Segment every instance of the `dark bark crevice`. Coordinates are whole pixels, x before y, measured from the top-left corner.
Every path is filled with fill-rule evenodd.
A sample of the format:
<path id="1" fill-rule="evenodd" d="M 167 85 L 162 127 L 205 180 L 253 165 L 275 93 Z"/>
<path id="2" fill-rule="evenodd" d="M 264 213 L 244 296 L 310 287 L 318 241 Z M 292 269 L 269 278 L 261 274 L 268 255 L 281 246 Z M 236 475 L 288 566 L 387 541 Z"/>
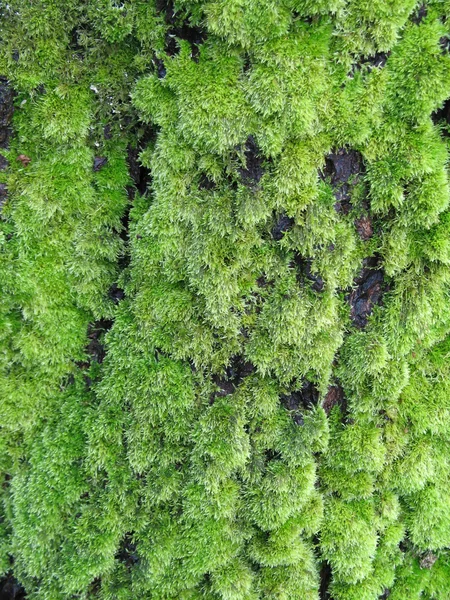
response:
<path id="1" fill-rule="evenodd" d="M 335 406 L 339 406 L 344 414 L 346 413 L 347 409 L 347 404 L 344 393 L 343 389 L 338 383 L 334 383 L 336 384 L 330 386 L 322 402 L 322 406 L 328 416 L 334 407 Z"/>
<path id="2" fill-rule="evenodd" d="M 4 578 L 0 580 L 0 600 L 24 600 L 26 597 L 25 591 L 22 586 L 18 583 L 11 573 Z"/>
<path id="3" fill-rule="evenodd" d="M 304 424 L 303 412 L 309 410 L 318 403 L 319 397 L 319 392 L 312 382 L 305 380 L 300 388 L 288 394 L 282 394 L 280 397 L 280 402 L 290 413 L 295 424 L 300 426 Z"/>
<path id="4" fill-rule="evenodd" d="M 219 389 L 219 390 L 210 395 L 210 404 L 213 404 L 216 398 L 222 397 L 234 393 L 237 388 L 242 382 L 244 378 L 254 373 L 255 367 L 252 363 L 246 360 L 243 356 L 236 355 L 231 358 L 229 365 L 226 367 L 224 375 L 220 375 L 216 374 L 212 376 L 212 381 Z"/>
<path id="5" fill-rule="evenodd" d="M 238 170 L 242 183 L 251 188 L 255 188 L 260 181 L 264 173 L 263 164 L 265 160 L 259 149 L 253 136 L 249 135 L 246 142 L 244 151 L 245 159 L 245 167 L 239 167 Z"/>
<path id="6" fill-rule="evenodd" d="M 281 214 L 275 217 L 275 223 L 271 230 L 271 234 L 272 238 L 276 241 L 280 241 L 283 237 L 285 233 L 292 229 L 295 224 L 295 220 L 293 218 L 289 217 L 284 213 Z"/>
<path id="7" fill-rule="evenodd" d="M 8 166 L 8 161 L 1 153 L 1 149 L 7 149 L 9 146 L 9 140 L 12 132 L 11 127 L 11 122 L 14 110 L 14 106 L 13 102 L 14 98 L 14 93 L 6 78 L 0 76 L 0 171 L 6 170 Z M 6 183 L 0 183 L 0 213 L 9 196 Z"/>
<path id="8" fill-rule="evenodd" d="M 379 256 L 373 256 L 364 259 L 362 268 L 354 281 L 355 288 L 348 294 L 347 299 L 350 305 L 351 313 L 351 319 L 354 325 L 362 330 L 367 324 L 368 318 L 372 314 L 374 306 L 382 304 L 382 298 L 384 293 L 390 290 L 384 279 L 384 273 Z"/>
<path id="9" fill-rule="evenodd" d="M 365 169 L 362 154 L 355 150 L 344 148 L 339 148 L 326 156 L 325 161 L 325 166 L 319 175 L 322 179 L 330 182 L 336 199 L 335 208 L 337 212 L 344 214 L 348 214 L 353 207 L 351 201 L 351 196 L 352 188 L 358 181 L 360 175 L 364 173 Z"/>
<path id="10" fill-rule="evenodd" d="M 173 0 L 157 0 L 156 4 L 156 8 L 159 13 L 164 15 L 165 22 L 168 26 L 168 30 L 166 36 L 166 53 L 170 56 L 175 56 L 179 51 L 179 46 L 176 40 L 183 40 L 187 41 L 191 44 L 192 52 L 192 57 L 195 62 L 198 62 L 199 52 L 199 47 L 205 40 L 207 36 L 206 30 L 197 26 L 193 26 L 188 22 L 179 18 L 175 10 Z M 165 76 L 165 69 L 163 64 L 158 64 L 158 74 L 161 78 Z"/>
<path id="11" fill-rule="evenodd" d="M 330 564 L 326 560 L 321 564 L 320 575 L 320 583 L 319 594 L 320 600 L 331 600 L 331 596 L 329 591 L 329 587 L 332 579 L 332 572 Z"/>
<path id="12" fill-rule="evenodd" d="M 317 273 L 312 271 L 312 266 L 313 260 L 310 258 L 305 258 L 299 252 L 295 252 L 293 261 L 291 264 L 292 267 L 297 269 L 298 281 L 300 285 L 304 285 L 305 278 L 310 283 L 313 290 L 317 292 L 322 292 L 325 287 L 325 283 L 322 277 Z"/>
<path id="13" fill-rule="evenodd" d="M 127 533 L 122 540 L 120 544 L 119 549 L 115 557 L 116 559 L 125 564 L 128 569 L 130 569 L 139 562 L 139 558 L 137 554 L 137 547 L 133 539 L 133 533 Z"/>

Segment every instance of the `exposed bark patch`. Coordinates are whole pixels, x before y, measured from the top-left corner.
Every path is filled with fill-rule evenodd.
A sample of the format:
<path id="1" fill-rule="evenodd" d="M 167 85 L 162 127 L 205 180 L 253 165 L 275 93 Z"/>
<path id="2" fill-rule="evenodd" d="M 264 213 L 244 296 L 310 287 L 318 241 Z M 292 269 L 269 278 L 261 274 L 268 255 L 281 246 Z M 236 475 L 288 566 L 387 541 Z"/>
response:
<path id="1" fill-rule="evenodd" d="M 247 361 L 240 355 L 232 356 L 230 363 L 227 367 L 224 376 L 217 375 L 213 375 L 212 379 L 215 384 L 219 387 L 218 391 L 213 393 L 210 398 L 210 404 L 213 404 L 216 398 L 226 396 L 235 392 L 236 388 L 240 385 L 244 378 L 252 374 L 256 370 L 253 364 Z"/>
<path id="2" fill-rule="evenodd" d="M 247 305 L 246 309 L 246 313 L 249 314 L 254 313 L 258 315 L 261 313 L 264 303 L 264 297 L 263 299 L 264 292 L 255 290 L 251 293 L 252 298 L 251 302 Z M 262 290 L 273 288 L 275 281 L 271 279 L 267 279 L 266 275 L 261 275 L 256 281 L 257 286 Z"/>
<path id="3" fill-rule="evenodd" d="M 319 292 L 323 292 L 325 285 L 324 281 L 320 275 L 312 272 L 312 262 L 313 262 L 311 258 L 305 258 L 296 251 L 294 254 L 294 260 L 291 266 L 297 268 L 298 274 L 298 280 L 301 285 L 303 282 L 304 278 L 311 282 L 311 286 L 314 291 Z"/>
<path id="4" fill-rule="evenodd" d="M 192 57 L 195 62 L 198 62 L 199 52 L 199 46 L 205 41 L 207 34 L 205 30 L 199 27 L 194 27 L 185 22 L 180 22 L 175 11 L 173 0 L 157 0 L 156 4 L 157 12 L 164 13 L 166 23 L 169 27 L 166 37 L 166 53 L 170 56 L 178 55 L 179 49 L 177 39 L 186 40 L 191 44 L 192 50 Z"/>
<path id="5" fill-rule="evenodd" d="M 365 215 L 355 220 L 355 226 L 358 234 L 361 240 L 366 241 L 370 239 L 373 235 L 373 229 L 372 222 L 369 216 Z"/>
<path id="6" fill-rule="evenodd" d="M 166 75 L 166 70 L 163 60 L 155 56 L 153 59 L 153 61 L 155 65 L 156 72 L 159 79 L 163 79 Z"/>
<path id="7" fill-rule="evenodd" d="M 129 232 L 130 210 L 137 190 L 140 195 L 144 195 L 151 180 L 151 174 L 149 169 L 141 164 L 139 159 L 139 155 L 149 141 L 154 137 L 155 133 L 154 129 L 148 128 L 136 146 L 129 145 L 127 149 L 127 162 L 130 176 L 133 184 L 126 186 L 129 202 L 121 219 L 122 228 L 120 234 L 121 238 L 127 246 L 129 240 Z M 113 284 L 109 292 L 109 296 L 116 302 L 122 299 L 124 295 L 122 290 L 118 288 L 117 284 Z M 121 270 L 125 269 L 129 264 L 129 253 L 125 252 L 119 259 L 119 266 Z"/>
<path id="8" fill-rule="evenodd" d="M 330 600 L 331 597 L 329 591 L 329 587 L 331 582 L 332 576 L 332 572 L 330 564 L 326 561 L 324 561 L 321 566 L 320 573 L 320 585 L 319 594 L 320 600 Z"/>
<path id="9" fill-rule="evenodd" d="M 115 557 L 116 559 L 125 564 L 128 569 L 132 567 L 139 562 L 139 558 L 137 554 L 137 548 L 135 544 L 132 539 L 132 533 L 127 533 L 121 542 L 119 549 Z"/>
<path id="10" fill-rule="evenodd" d="M 22 600 L 26 598 L 25 591 L 19 583 L 14 579 L 12 575 L 10 575 L 0 581 L 0 600 Z"/>
<path id="11" fill-rule="evenodd" d="M 253 136 L 249 135 L 246 142 L 245 149 L 245 153 L 246 163 L 245 168 L 241 166 L 238 170 L 240 176 L 243 184 L 254 189 L 261 179 L 264 173 L 263 164 L 264 159 L 260 153 L 259 149 Z"/>
<path id="12" fill-rule="evenodd" d="M 413 14 L 411 18 L 411 21 L 417 25 L 421 23 L 423 19 L 427 16 L 428 12 L 428 8 L 427 8 L 426 4 L 422 4 Z"/>
<path id="13" fill-rule="evenodd" d="M 250 70 L 252 66 L 252 63 L 250 55 L 247 52 L 244 56 L 243 67 L 243 73 L 248 73 Z"/>
<path id="14" fill-rule="evenodd" d="M 304 421 L 302 413 L 302 410 L 309 410 L 312 406 L 317 404 L 319 397 L 319 392 L 311 381 L 304 381 L 301 389 L 288 394 L 282 394 L 280 397 L 281 404 L 291 413 L 293 421 L 298 425 L 303 425 Z"/>
<path id="15" fill-rule="evenodd" d="M 7 189 L 6 184 L 2 183 L 0 183 L 0 212 L 5 202 L 6 204 L 7 196 Z"/>
<path id="16" fill-rule="evenodd" d="M 419 561 L 419 565 L 421 569 L 430 569 L 434 564 L 437 560 L 438 557 L 433 553 L 431 551 L 427 552 L 423 555 L 422 556 Z"/>
<path id="17" fill-rule="evenodd" d="M 364 60 L 360 61 L 360 64 L 364 65 L 368 65 L 372 67 L 384 67 L 389 57 L 390 53 L 379 52 L 374 55 L 370 57 L 365 58 Z"/>
<path id="18" fill-rule="evenodd" d="M 89 587 L 90 588 L 90 592 L 93 596 L 95 598 L 100 594 L 101 586 L 101 578 L 97 576 L 92 582 Z"/>
<path id="19" fill-rule="evenodd" d="M 383 293 L 387 291 L 387 287 L 384 283 L 384 273 L 379 264 L 379 259 L 376 257 L 371 257 L 364 260 L 362 269 L 354 281 L 356 286 L 352 291 L 348 297 L 351 309 L 351 318 L 355 326 L 362 328 L 366 326 L 368 318 L 372 312 L 374 306 L 381 303 Z"/>
<path id="20" fill-rule="evenodd" d="M 442 108 L 439 109 L 432 114 L 432 120 L 436 125 L 441 124 L 447 125 L 450 124 L 450 98 L 445 101 L 445 102 Z M 445 135 L 449 135 L 444 128 L 443 133 Z"/>
<path id="21" fill-rule="evenodd" d="M 78 27 L 74 27 L 69 34 L 69 48 L 73 53 L 76 58 L 83 60 L 85 53 L 85 48 L 80 42 L 80 35 L 81 31 Z"/>
<path id="22" fill-rule="evenodd" d="M 343 389 L 340 385 L 336 384 L 329 387 L 328 391 L 322 403 L 322 406 L 325 411 L 327 415 L 329 415 L 334 406 L 340 406 L 343 412 L 346 413 L 346 403 Z"/>
<path id="23" fill-rule="evenodd" d="M 450 37 L 446 35 L 446 36 L 441 37 L 439 41 L 440 46 L 442 54 L 447 54 L 450 50 Z"/>
<path id="24" fill-rule="evenodd" d="M 276 241 L 280 241 L 283 237 L 286 232 L 290 230 L 294 226 L 295 222 L 294 218 L 289 217 L 285 214 L 281 214 L 277 219 L 276 222 L 271 231 L 272 238 Z"/>
<path id="25" fill-rule="evenodd" d="M 191 55 L 194 62 L 198 62 L 199 58 L 201 44 L 206 40 L 206 32 L 199 28 L 190 26 L 185 23 L 182 25 L 171 29 L 166 36 L 166 51 L 169 56 L 173 56 L 179 53 L 179 47 L 177 43 L 177 39 L 188 41 L 191 45 Z"/>
<path id="26" fill-rule="evenodd" d="M 0 76 L 0 148 L 8 148 L 11 131 L 10 125 L 14 110 L 13 99 L 13 92 L 9 86 L 8 81 L 4 78 Z M 7 200 L 8 193 L 6 184 L 0 182 L 0 213 Z M 8 160 L 0 153 L 0 171 L 5 170 L 8 166 Z"/>
<path id="27" fill-rule="evenodd" d="M 116 304 L 117 304 L 122 300 L 124 299 L 125 295 L 125 293 L 123 289 L 119 288 L 117 284 L 115 283 L 114 282 L 108 292 L 108 297 Z"/>
<path id="28" fill-rule="evenodd" d="M 14 96 L 13 92 L 6 78 L 0 76 L 0 148 L 8 148 L 11 131 L 10 125 L 14 110 L 13 100 Z"/>
<path id="29" fill-rule="evenodd" d="M 106 354 L 104 347 L 100 340 L 104 333 L 112 327 L 113 322 L 110 320 L 100 320 L 89 326 L 88 333 L 89 342 L 86 349 L 87 351 L 94 361 L 100 364 L 102 363 Z"/>
<path id="30" fill-rule="evenodd" d="M 361 70 L 365 66 L 371 68 L 380 68 L 384 67 L 389 57 L 390 52 L 386 53 L 382 52 L 378 52 L 373 55 L 365 57 L 360 57 L 352 66 L 351 70 L 348 74 L 348 76 L 351 80 L 354 77 L 355 73 Z"/>
<path id="31" fill-rule="evenodd" d="M 265 451 L 265 458 L 266 462 L 270 462 L 276 460 L 280 460 L 282 457 L 281 453 L 271 448 Z"/>
<path id="32" fill-rule="evenodd" d="M 272 280 L 268 280 L 265 275 L 263 275 L 257 279 L 256 282 L 258 286 L 258 287 L 263 288 L 271 287 L 274 285 L 274 281 Z"/>
<path id="33" fill-rule="evenodd" d="M 151 180 L 151 170 L 142 164 L 139 158 L 140 153 L 156 140 L 158 128 L 154 126 L 147 126 L 143 132 L 134 132 L 140 133 L 137 144 L 134 146 L 129 145 L 127 149 L 127 160 L 131 177 L 132 178 L 136 188 L 142 196 L 146 192 Z M 131 200 L 134 196 L 132 194 Z"/>
<path id="34" fill-rule="evenodd" d="M 337 201 L 335 205 L 336 211 L 344 214 L 348 214 L 352 207 L 351 202 L 351 191 L 352 187 L 357 181 L 360 174 L 364 172 L 364 166 L 362 156 L 360 153 L 354 150 L 348 150 L 344 148 L 340 148 L 335 152 L 328 154 L 325 160 L 325 168 L 321 174 L 324 179 L 329 178 L 332 186 L 334 189 L 334 194 Z"/>
<path id="35" fill-rule="evenodd" d="M 208 190 L 208 191 L 216 189 L 216 183 L 212 180 L 204 173 L 202 173 L 200 177 L 199 184 L 199 189 L 202 190 Z"/>
<path id="36" fill-rule="evenodd" d="M 74 27 L 69 34 L 69 41 L 68 48 L 73 57 L 81 61 L 86 59 L 87 51 L 86 38 L 90 36 L 97 37 L 97 32 L 93 28 L 91 24 L 88 20 L 84 20 L 78 24 L 80 25 Z"/>
<path id="37" fill-rule="evenodd" d="M 10 474 L 9 473 L 5 473 L 3 476 L 3 478 L 2 489 L 6 490 L 7 489 L 10 487 L 10 483 L 12 478 Z M 1 519 L 0 521 L 1 523 Z"/>
<path id="38" fill-rule="evenodd" d="M 335 152 L 329 154 L 326 158 L 326 165 L 327 173 L 331 175 L 331 184 L 336 185 L 347 182 L 352 175 L 357 174 L 362 170 L 362 158 L 360 153 L 354 150 L 348 150 L 344 148 L 340 148 Z"/>
<path id="39" fill-rule="evenodd" d="M 106 124 L 103 130 L 104 139 L 107 140 L 112 139 L 112 131 L 110 123 Z"/>
<path id="40" fill-rule="evenodd" d="M 164 12 L 166 13 L 166 19 L 170 18 L 171 14 L 173 19 L 174 15 L 174 10 L 173 1 L 169 0 L 156 0 L 155 4 L 157 12 L 161 13 Z"/>
<path id="41" fill-rule="evenodd" d="M 102 157 L 96 156 L 94 159 L 93 168 L 94 172 L 98 172 L 99 171 L 107 164 L 108 160 L 106 157 Z"/>
<path id="42" fill-rule="evenodd" d="M 139 159 L 139 155 L 149 141 L 154 137 L 154 130 L 149 130 L 140 142 L 138 146 L 134 148 L 130 146 L 128 147 L 127 156 L 127 160 L 129 168 L 129 172 L 136 188 L 142 196 L 146 191 L 149 183 L 151 179 L 150 170 L 141 164 Z"/>
<path id="43" fill-rule="evenodd" d="M 222 397 L 231 394 L 236 390 L 235 386 L 233 382 L 228 380 L 217 375 L 214 375 L 212 378 L 214 383 L 220 388 L 219 391 L 215 392 L 211 395 L 210 402 L 212 404 L 216 398 Z"/>
<path id="44" fill-rule="evenodd" d="M 81 370 L 86 371 L 91 367 L 92 363 L 96 363 L 101 364 L 105 358 L 106 352 L 103 343 L 100 341 L 104 333 L 112 327 L 113 321 L 109 320 L 100 320 L 88 325 L 88 343 L 85 349 L 88 356 L 88 360 L 84 362 L 77 362 L 76 364 Z M 86 384 L 88 388 L 91 386 L 92 382 L 89 376 L 85 375 Z"/>
<path id="45" fill-rule="evenodd" d="M 141 173 L 140 171 L 141 167 L 139 161 L 139 149 L 128 146 L 127 151 L 127 161 L 129 173 L 132 180 L 135 186 L 138 187 L 141 181 Z M 134 189 L 133 192 L 134 195 Z"/>

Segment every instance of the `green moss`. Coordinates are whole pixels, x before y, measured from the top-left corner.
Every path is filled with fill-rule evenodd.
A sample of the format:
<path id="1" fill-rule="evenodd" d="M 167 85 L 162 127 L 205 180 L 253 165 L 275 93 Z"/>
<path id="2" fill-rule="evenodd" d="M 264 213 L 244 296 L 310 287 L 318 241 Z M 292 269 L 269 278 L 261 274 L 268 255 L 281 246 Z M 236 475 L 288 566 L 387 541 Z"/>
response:
<path id="1" fill-rule="evenodd" d="M 12 1 L 0 8 L 0 73 L 8 78 L 16 93 L 7 168 L 0 176 L 9 193 L 0 216 L 0 474 L 0 573 L 11 569 L 33 599 L 58 600 L 68 598 L 179 600 L 317 600 L 330 567 L 329 593 L 334 600 L 376 600 L 388 590 L 393 600 L 446 598 L 449 593 L 449 389 L 449 198 L 447 126 L 442 108 L 450 95 L 449 2 L 436 0 L 421 5 L 414 1 L 207 0 L 62 2 Z M 136 158 L 151 174 L 135 186 L 129 171 L 137 178 Z M 363 287 L 375 276 L 368 311 Z"/>

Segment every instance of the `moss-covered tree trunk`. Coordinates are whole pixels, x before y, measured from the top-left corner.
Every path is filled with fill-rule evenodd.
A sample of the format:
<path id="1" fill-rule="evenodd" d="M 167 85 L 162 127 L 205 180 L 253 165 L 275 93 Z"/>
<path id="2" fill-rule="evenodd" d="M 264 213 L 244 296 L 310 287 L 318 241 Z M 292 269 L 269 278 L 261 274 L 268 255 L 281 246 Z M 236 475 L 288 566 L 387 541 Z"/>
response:
<path id="1" fill-rule="evenodd" d="M 29 597 L 41 600 L 326 600 L 444 600 L 450 597 L 450 198 L 449 186 L 450 4 L 447 0 L 314 0 L 126 0 L 15 0 L 0 3 L 0 310 L 0 572 L 5 575 L 3 594 L 18 598 L 17 578 Z"/>

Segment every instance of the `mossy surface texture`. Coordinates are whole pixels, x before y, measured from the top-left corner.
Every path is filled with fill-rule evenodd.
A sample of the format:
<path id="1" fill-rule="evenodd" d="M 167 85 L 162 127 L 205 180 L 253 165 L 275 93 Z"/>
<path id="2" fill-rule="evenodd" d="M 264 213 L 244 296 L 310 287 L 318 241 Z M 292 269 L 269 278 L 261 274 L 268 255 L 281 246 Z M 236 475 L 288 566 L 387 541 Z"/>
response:
<path id="1" fill-rule="evenodd" d="M 446 0 L 192 0 L 11 0 L 0 2 L 0 564 L 4 591 L 36 600 L 377 600 L 450 600 L 450 201 L 448 165 L 450 132 L 450 2 Z"/>

